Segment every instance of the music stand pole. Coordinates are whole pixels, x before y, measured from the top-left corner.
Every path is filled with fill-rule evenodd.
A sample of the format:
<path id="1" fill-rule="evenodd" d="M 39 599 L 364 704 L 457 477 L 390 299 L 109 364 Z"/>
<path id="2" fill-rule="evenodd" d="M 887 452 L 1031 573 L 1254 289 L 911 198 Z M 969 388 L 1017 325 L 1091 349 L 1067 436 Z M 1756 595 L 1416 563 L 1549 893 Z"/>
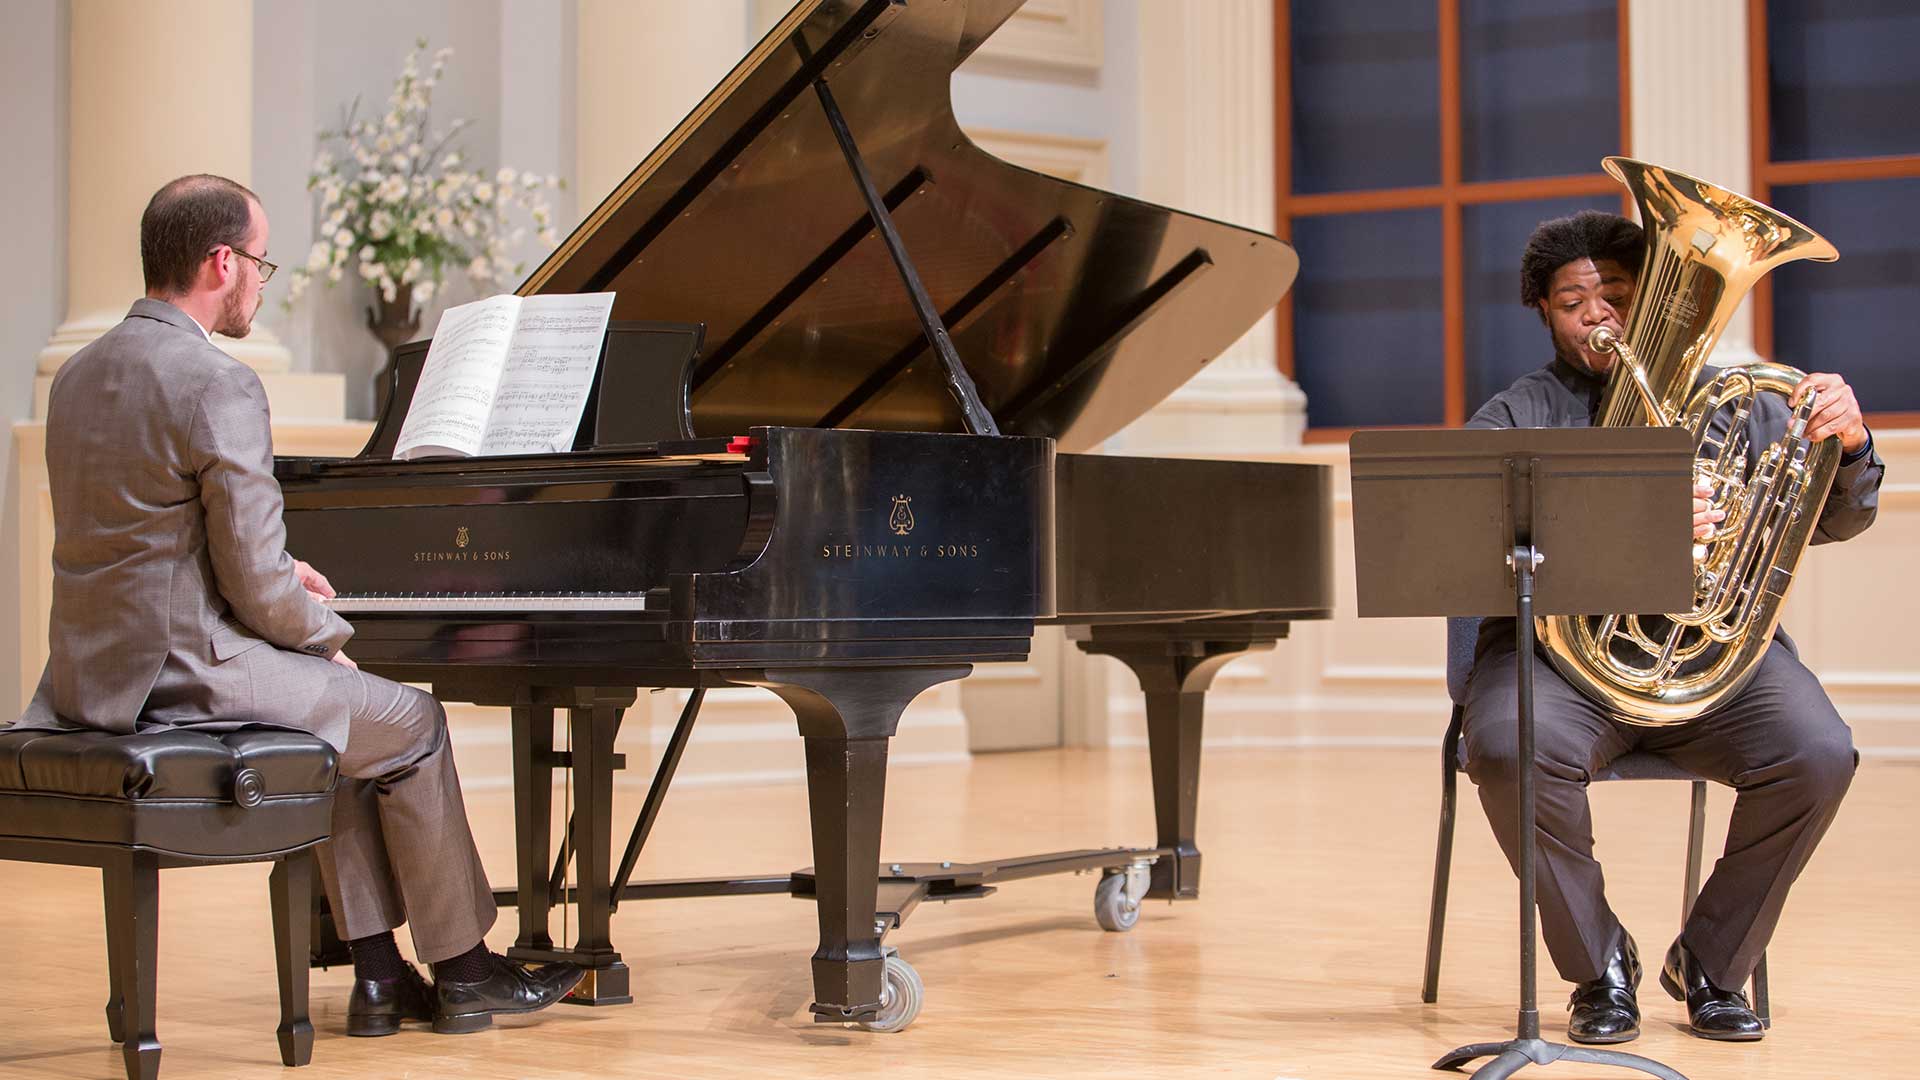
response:
<path id="1" fill-rule="evenodd" d="M 1506 557 L 1513 574 L 1516 599 L 1518 760 L 1521 764 L 1518 796 L 1520 927 L 1520 999 L 1515 1038 L 1506 1042 L 1472 1044 L 1455 1049 L 1432 1064 L 1435 1070 L 1454 1069 L 1473 1059 L 1491 1055 L 1493 1059 L 1472 1074 L 1472 1080 L 1504 1080 L 1529 1063 L 1544 1065 L 1560 1060 L 1614 1065 L 1638 1070 L 1665 1080 L 1687 1080 L 1682 1074 L 1653 1059 L 1624 1052 L 1553 1043 L 1541 1039 L 1537 1004 L 1536 889 L 1535 726 L 1533 692 L 1534 634 L 1533 611 L 1534 575 L 1545 556 L 1533 547 L 1515 542 Z"/>

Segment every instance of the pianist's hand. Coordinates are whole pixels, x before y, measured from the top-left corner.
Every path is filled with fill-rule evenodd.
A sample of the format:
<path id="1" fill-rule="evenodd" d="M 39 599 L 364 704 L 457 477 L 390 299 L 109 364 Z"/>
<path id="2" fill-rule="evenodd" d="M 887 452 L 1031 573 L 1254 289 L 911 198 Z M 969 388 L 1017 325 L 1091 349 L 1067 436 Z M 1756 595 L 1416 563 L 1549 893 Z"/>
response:
<path id="1" fill-rule="evenodd" d="M 294 565 L 296 575 L 305 590 L 319 600 L 323 601 L 335 597 L 335 591 L 326 577 L 306 562 L 296 559 Z"/>
<path id="2" fill-rule="evenodd" d="M 358 664 L 342 651 L 338 651 L 330 657 L 331 661 L 353 670 L 358 670 Z"/>

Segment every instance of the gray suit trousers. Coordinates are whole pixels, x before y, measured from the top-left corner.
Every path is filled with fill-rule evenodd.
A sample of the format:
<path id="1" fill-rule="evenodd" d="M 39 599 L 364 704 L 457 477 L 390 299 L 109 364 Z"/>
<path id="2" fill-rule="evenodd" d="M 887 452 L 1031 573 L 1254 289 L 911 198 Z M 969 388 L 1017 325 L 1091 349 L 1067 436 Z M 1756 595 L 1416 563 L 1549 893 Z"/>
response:
<path id="1" fill-rule="evenodd" d="M 411 687 L 337 665 L 336 689 L 349 695 L 351 718 L 347 745 L 339 759 L 340 783 L 335 802 L 332 838 L 319 849 L 322 877 L 341 937 L 348 940 L 377 934 L 408 924 L 419 961 L 430 963 L 453 958 L 481 941 L 496 919 L 496 905 L 468 824 L 442 706 L 432 696 Z"/>
<path id="2" fill-rule="evenodd" d="M 1750 684 L 1723 707 L 1688 724 L 1660 729 L 1621 724 L 1563 680 L 1542 657 L 1535 665 L 1537 892 L 1544 939 L 1560 976 L 1578 984 L 1599 977 L 1620 941 L 1621 925 L 1606 901 L 1601 866 L 1596 860 L 1586 787 L 1592 774 L 1631 749 L 1655 752 L 1699 775 L 1737 789 L 1725 850 L 1705 882 L 1680 936 L 1716 986 L 1743 986 L 1766 948 L 1792 885 L 1837 812 L 1856 767 L 1851 735 L 1817 680 L 1787 645 L 1774 641 Z M 1469 774 L 1478 786 L 1484 810 L 1509 861 L 1517 864 L 1517 704 L 1514 644 L 1510 640 L 1484 642 L 1469 684 L 1462 727 Z"/>

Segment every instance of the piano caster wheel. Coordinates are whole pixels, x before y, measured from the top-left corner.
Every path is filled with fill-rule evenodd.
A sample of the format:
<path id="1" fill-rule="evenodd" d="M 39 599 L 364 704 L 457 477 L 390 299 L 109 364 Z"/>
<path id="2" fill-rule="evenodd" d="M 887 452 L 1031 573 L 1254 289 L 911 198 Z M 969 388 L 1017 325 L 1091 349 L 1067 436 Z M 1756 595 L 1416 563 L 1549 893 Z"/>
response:
<path id="1" fill-rule="evenodd" d="M 889 948 L 885 961 L 880 1012 L 872 1019 L 858 1022 L 867 1031 L 890 1033 L 902 1031 L 913 1023 L 921 1009 L 924 998 L 924 985 L 916 969 Z"/>
<path id="2" fill-rule="evenodd" d="M 1109 871 L 1097 885 L 1094 898 L 1094 912 L 1100 927 L 1110 932 L 1127 932 L 1137 924 L 1147 884 L 1146 870 L 1144 866 L 1135 870 Z"/>

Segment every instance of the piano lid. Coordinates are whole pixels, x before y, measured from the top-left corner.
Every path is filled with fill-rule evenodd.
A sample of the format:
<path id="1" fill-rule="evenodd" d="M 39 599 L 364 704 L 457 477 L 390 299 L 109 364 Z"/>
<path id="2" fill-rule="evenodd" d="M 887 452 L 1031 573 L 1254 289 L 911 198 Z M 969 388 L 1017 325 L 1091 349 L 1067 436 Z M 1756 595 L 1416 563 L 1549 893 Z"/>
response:
<path id="1" fill-rule="evenodd" d="M 966 139 L 952 114 L 950 75 L 1023 0 L 802 0 L 522 285 L 520 294 L 615 290 L 614 319 L 704 322 L 708 349 L 693 369 L 691 399 L 695 434 L 733 434 L 757 424 L 964 432 L 963 419 L 811 84 L 824 76 L 962 361 L 1004 433 L 1053 436 L 1068 451 L 1097 445 L 1166 397 L 1273 308 L 1293 279 L 1298 259 L 1287 245 L 1268 235 L 1045 176 L 999 161 Z"/>

